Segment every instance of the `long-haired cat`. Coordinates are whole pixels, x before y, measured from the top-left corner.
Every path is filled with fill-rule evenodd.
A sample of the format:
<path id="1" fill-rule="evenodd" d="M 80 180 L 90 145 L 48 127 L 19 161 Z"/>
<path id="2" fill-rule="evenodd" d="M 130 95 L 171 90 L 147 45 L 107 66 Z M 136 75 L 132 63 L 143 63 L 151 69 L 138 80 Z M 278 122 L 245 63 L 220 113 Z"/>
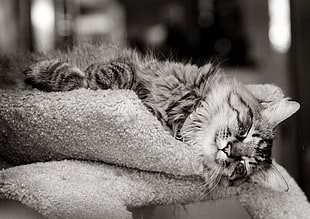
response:
<path id="1" fill-rule="evenodd" d="M 25 71 L 27 83 L 38 89 L 49 92 L 54 91 L 67 91 L 80 88 L 99 89 L 133 89 L 145 105 L 176 138 L 180 139 L 186 143 L 200 148 L 202 169 L 198 171 L 205 175 L 206 181 L 210 188 L 217 184 L 222 179 L 226 179 L 230 182 L 249 180 L 277 190 L 288 190 L 286 183 L 272 164 L 271 151 L 277 125 L 295 113 L 299 108 L 299 103 L 285 99 L 276 101 L 266 102 L 256 97 L 241 83 L 224 75 L 221 69 L 208 63 L 201 67 L 190 64 L 184 64 L 171 61 L 159 61 L 152 57 L 140 57 L 135 51 L 113 49 L 106 55 L 101 54 L 101 49 L 93 48 L 95 52 L 91 52 L 92 49 L 77 49 L 68 55 L 58 54 L 57 59 L 49 59 L 35 62 Z"/>

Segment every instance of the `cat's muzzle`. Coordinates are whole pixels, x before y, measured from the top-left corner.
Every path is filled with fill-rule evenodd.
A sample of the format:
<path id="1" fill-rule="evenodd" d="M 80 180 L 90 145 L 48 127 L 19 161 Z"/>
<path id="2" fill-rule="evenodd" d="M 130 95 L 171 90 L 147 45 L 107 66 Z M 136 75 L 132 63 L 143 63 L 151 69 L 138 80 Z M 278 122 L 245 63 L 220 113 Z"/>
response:
<path id="1" fill-rule="evenodd" d="M 224 148 L 220 149 L 219 150 L 223 151 L 227 156 L 228 157 L 232 156 L 231 155 L 232 143 L 230 142 L 228 142 L 226 146 Z"/>

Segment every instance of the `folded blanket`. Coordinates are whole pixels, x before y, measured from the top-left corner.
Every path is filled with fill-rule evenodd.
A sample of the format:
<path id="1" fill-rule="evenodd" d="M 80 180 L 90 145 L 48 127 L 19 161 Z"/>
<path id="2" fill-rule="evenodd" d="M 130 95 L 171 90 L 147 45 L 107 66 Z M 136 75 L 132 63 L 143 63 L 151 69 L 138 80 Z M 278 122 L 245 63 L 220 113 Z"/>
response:
<path id="1" fill-rule="evenodd" d="M 44 93 L 37 91 L 0 91 L 0 153 L 2 158 L 12 164 L 34 163 L 1 170 L 0 187 L 0 198 L 8 198 L 20 201 L 48 218 L 131 218 L 131 214 L 128 209 L 155 204 L 187 203 L 202 200 L 212 200 L 237 195 L 241 203 L 254 218 L 307 218 L 310 213 L 310 207 L 305 196 L 291 177 L 279 166 L 280 171 L 290 185 L 290 191 L 285 193 L 271 192 L 252 184 L 244 184 L 238 187 L 232 187 L 220 185 L 211 192 L 206 191 L 203 181 L 195 172 L 193 167 L 198 165 L 197 148 L 192 148 L 174 139 L 165 131 L 157 120 L 146 109 L 134 93 L 125 90 L 113 91 L 92 91 L 83 89 L 64 93 Z M 76 159 L 85 161 L 72 160 L 68 161 L 53 161 L 51 160 Z"/>
<path id="2" fill-rule="evenodd" d="M 194 173 L 193 168 L 198 160 L 193 148 L 176 140 L 164 129 L 160 123 L 144 106 L 134 93 L 128 90 L 102 91 L 96 91 L 82 89 L 69 92 L 60 93 L 45 93 L 37 91 L 20 91 L 4 90 L 0 92 L 0 121 L 1 125 L 0 154 L 8 161 L 17 164 L 30 163 L 36 161 L 61 160 L 71 158 L 92 161 L 102 161 L 142 170 L 171 173 L 181 175 L 190 175 Z"/>
<path id="3" fill-rule="evenodd" d="M 127 209 L 156 204 L 165 204 L 186 203 L 205 200 L 214 200 L 235 195 L 253 218 L 259 218 L 263 219 L 274 218 L 292 219 L 309 218 L 310 212 L 310 206 L 302 192 L 294 181 L 282 167 L 278 166 L 281 173 L 289 183 L 290 191 L 283 193 L 271 192 L 255 185 L 247 184 L 237 187 L 226 187 L 221 185 L 209 193 L 205 189 L 203 182 L 194 178 L 188 177 L 177 178 L 158 173 L 143 172 L 104 164 L 76 161 L 53 161 L 51 162 L 29 164 L 3 170 L 0 179 L 0 198 L 7 198 L 20 201 L 24 204 L 36 210 L 48 218 L 131 218 L 131 214 Z"/>

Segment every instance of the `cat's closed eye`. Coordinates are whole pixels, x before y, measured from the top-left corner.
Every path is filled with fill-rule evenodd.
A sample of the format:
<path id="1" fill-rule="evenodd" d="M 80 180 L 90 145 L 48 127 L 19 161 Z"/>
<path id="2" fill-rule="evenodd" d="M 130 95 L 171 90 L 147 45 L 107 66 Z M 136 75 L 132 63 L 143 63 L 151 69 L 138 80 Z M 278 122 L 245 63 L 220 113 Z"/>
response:
<path id="1" fill-rule="evenodd" d="M 245 138 L 247 138 L 250 132 L 253 127 L 252 119 L 253 119 L 251 115 L 250 119 L 243 123 L 239 124 L 239 128 L 235 137 L 236 137 L 237 140 L 242 142 Z"/>
<path id="2" fill-rule="evenodd" d="M 242 133 L 236 136 L 237 140 L 241 142 L 247 137 L 247 133 Z"/>
<path id="3" fill-rule="evenodd" d="M 260 134 L 256 133 L 253 133 L 252 136 L 253 138 L 257 137 L 261 137 Z"/>
<path id="4" fill-rule="evenodd" d="M 248 132 L 248 131 L 244 129 L 240 131 L 239 134 L 240 137 L 246 137 L 246 136 Z"/>

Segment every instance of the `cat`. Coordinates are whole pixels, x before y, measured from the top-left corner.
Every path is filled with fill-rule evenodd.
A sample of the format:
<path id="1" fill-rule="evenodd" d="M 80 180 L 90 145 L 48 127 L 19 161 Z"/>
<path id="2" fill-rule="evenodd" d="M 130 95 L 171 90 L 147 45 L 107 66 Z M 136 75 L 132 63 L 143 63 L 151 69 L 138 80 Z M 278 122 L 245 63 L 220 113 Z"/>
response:
<path id="1" fill-rule="evenodd" d="M 234 79 L 227 77 L 219 66 L 208 63 L 200 67 L 195 65 L 171 61 L 161 61 L 151 56 L 142 56 L 132 50 L 116 50 L 118 51 L 109 53 L 109 57 L 101 56 L 98 52 L 95 63 L 87 64 L 85 71 L 69 63 L 71 57 L 65 57 L 68 61 L 53 59 L 46 59 L 33 63 L 24 71 L 26 76 L 25 82 L 35 88 L 48 92 L 59 92 L 82 88 L 96 89 L 130 89 L 134 91 L 144 104 L 157 118 L 166 129 L 170 131 L 175 138 L 189 144 L 201 148 L 201 167 L 197 171 L 205 176 L 207 185 L 211 188 L 224 179 L 233 184 L 238 182 L 251 181 L 274 190 L 287 191 L 288 185 L 272 163 L 271 154 L 273 140 L 275 136 L 275 128 L 283 121 L 295 113 L 301 107 L 297 102 L 286 99 L 270 102 L 265 102 L 253 95 L 247 87 Z M 88 56 L 79 51 L 81 62 L 87 62 Z M 89 55 L 90 60 L 95 59 Z"/>

